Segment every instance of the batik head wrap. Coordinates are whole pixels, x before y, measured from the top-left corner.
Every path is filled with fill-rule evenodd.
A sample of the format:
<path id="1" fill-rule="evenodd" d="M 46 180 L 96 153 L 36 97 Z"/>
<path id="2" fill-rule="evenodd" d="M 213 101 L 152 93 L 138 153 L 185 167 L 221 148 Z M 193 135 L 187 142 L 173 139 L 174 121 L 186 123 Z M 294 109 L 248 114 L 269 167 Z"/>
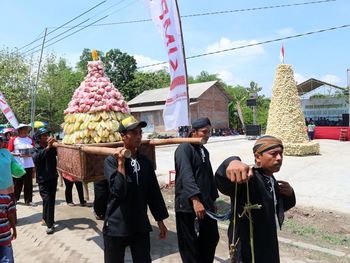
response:
<path id="1" fill-rule="evenodd" d="M 283 145 L 281 140 L 277 138 L 272 136 L 267 135 L 258 139 L 254 145 L 253 150 L 254 154 L 261 154 L 266 151 L 279 147 L 281 147 L 283 150 Z"/>

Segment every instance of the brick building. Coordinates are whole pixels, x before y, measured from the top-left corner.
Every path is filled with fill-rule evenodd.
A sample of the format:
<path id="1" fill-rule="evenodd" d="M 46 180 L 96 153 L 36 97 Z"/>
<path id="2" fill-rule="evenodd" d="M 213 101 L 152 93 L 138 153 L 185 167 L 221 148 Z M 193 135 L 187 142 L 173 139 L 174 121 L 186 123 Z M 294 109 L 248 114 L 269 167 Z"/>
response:
<path id="1" fill-rule="evenodd" d="M 228 105 L 231 99 L 230 95 L 223 88 L 218 81 L 210 81 L 208 82 L 198 83 L 189 85 L 190 108 L 191 118 L 193 120 L 205 116 L 210 118 L 213 128 L 229 128 L 229 116 Z M 132 114 L 138 119 L 146 121 L 149 125 L 143 131 L 151 133 L 154 132 L 164 132 L 163 110 L 167 96 L 168 96 L 169 88 L 165 88 L 145 91 L 130 101 L 128 103 Z"/>

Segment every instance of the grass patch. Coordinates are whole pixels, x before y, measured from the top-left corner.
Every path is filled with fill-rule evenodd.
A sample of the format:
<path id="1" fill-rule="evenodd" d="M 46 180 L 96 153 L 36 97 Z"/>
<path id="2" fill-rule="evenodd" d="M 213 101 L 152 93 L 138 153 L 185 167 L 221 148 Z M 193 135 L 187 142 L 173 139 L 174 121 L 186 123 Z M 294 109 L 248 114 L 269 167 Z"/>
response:
<path id="1" fill-rule="evenodd" d="M 299 236 L 315 239 L 318 239 L 326 242 L 333 245 L 342 245 L 350 247 L 350 239 L 344 235 L 342 235 L 334 233 L 330 233 L 324 230 L 314 227 L 305 225 L 293 220 L 289 219 L 287 219 L 284 223 L 285 230 L 289 231 Z"/>

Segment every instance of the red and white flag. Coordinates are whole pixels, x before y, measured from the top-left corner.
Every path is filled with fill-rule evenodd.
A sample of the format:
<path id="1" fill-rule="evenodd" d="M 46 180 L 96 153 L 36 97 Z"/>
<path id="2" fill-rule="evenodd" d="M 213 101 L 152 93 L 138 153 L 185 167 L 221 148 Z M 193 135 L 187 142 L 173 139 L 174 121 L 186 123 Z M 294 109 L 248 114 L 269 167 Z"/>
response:
<path id="1" fill-rule="evenodd" d="M 284 63 L 284 46 L 282 43 L 282 46 L 280 54 L 280 62 L 283 63 Z"/>
<path id="2" fill-rule="evenodd" d="M 0 108 L 1 110 L 4 114 L 7 119 L 11 124 L 14 128 L 17 128 L 19 124 L 13 112 L 7 103 L 3 94 L 0 91 Z"/>
<path id="3" fill-rule="evenodd" d="M 163 112 L 163 115 L 165 130 L 172 130 L 177 128 L 180 126 L 189 126 L 188 111 L 187 77 L 186 74 L 183 47 L 183 43 L 179 18 L 176 2 L 176 0 L 143 0 L 150 11 L 154 23 L 161 35 L 168 54 L 171 81 L 170 88 Z"/>

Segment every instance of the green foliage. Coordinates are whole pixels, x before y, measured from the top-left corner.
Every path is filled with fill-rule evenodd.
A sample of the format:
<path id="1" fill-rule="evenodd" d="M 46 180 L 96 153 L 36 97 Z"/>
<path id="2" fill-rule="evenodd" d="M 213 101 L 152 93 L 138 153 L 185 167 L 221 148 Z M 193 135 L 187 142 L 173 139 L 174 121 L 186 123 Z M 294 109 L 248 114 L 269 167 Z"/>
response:
<path id="1" fill-rule="evenodd" d="M 29 66 L 25 62 L 24 58 L 20 55 L 18 53 L 12 52 L 8 49 L 0 50 L 0 90 L 4 95 L 8 103 L 15 114 L 19 122 L 29 123 L 30 117 L 30 98 L 31 86 L 29 82 Z M 0 123 L 8 123 L 5 117 L 2 113 L 0 116 Z"/>
<path id="2" fill-rule="evenodd" d="M 77 69 L 83 73 L 85 76 L 88 72 L 87 66 L 88 62 L 93 60 L 92 57 L 91 50 L 87 48 L 86 47 L 83 51 L 81 57 L 80 55 L 80 60 L 77 64 Z M 98 55 L 101 60 L 103 59 L 104 55 L 102 51 L 97 50 Z"/>
<path id="3" fill-rule="evenodd" d="M 105 67 L 105 71 L 107 75 L 115 86 L 124 96 L 127 101 L 132 98 L 132 91 L 126 88 L 127 83 L 133 80 L 136 72 L 136 61 L 134 57 L 122 52 L 118 49 L 110 49 L 102 59 L 104 63 Z"/>
<path id="4" fill-rule="evenodd" d="M 263 130 L 266 128 L 270 99 L 265 98 L 263 95 L 258 95 L 258 93 L 263 89 L 260 87 L 258 87 L 258 84 L 252 81 L 249 87 L 237 86 L 231 87 L 233 86 L 227 86 L 225 89 L 228 94 L 230 94 L 233 99 L 229 104 L 230 126 L 237 128 L 243 128 L 238 114 L 237 107 L 237 103 L 240 106 L 245 124 L 253 124 L 253 111 L 251 107 L 246 106 L 246 101 L 252 94 L 257 94 L 257 109 L 256 108 L 257 116 L 257 124 L 261 125 Z"/>
<path id="5" fill-rule="evenodd" d="M 63 112 L 67 107 L 68 104 L 71 99 L 75 89 L 79 86 L 80 83 L 83 79 L 84 75 L 81 71 L 74 72 L 71 68 L 67 66 L 65 59 L 61 58 L 56 63 L 56 58 L 53 56 L 49 56 L 43 66 L 43 75 L 37 89 L 37 95 L 36 120 L 44 121 L 49 123 L 51 129 L 56 132 L 60 129 L 59 125 L 63 122 Z"/>
<path id="6" fill-rule="evenodd" d="M 128 92 L 129 100 L 132 99 L 143 92 L 143 91 L 148 90 L 163 88 L 169 86 L 170 82 L 170 77 L 168 73 L 164 70 L 159 70 L 161 71 L 153 72 L 136 72 L 134 75 L 134 79 L 128 82 L 125 86 L 125 90 L 129 91 Z"/>
<path id="7" fill-rule="evenodd" d="M 205 82 L 217 80 L 220 80 L 217 75 L 218 74 L 210 74 L 206 71 L 201 71 L 201 73 L 194 78 L 195 77 L 189 76 L 188 78 L 188 82 L 189 84 Z"/>
<path id="8" fill-rule="evenodd" d="M 36 113 L 35 120 L 44 121 L 48 122 L 52 131 L 58 131 L 63 120 L 63 113 L 72 97 L 73 93 L 83 79 L 87 72 L 87 63 L 92 60 L 91 51 L 85 47 L 78 63 L 76 71 L 68 66 L 64 58 L 57 59 L 53 54 L 49 55 L 43 63 L 41 71 L 37 90 Z M 128 101 L 146 90 L 162 88 L 166 87 L 170 85 L 170 76 L 166 70 L 162 70 L 155 72 L 141 72 L 136 70 L 136 62 L 134 58 L 126 53 L 121 52 L 119 49 L 111 49 L 104 55 L 102 51 L 97 51 L 105 66 L 105 72 L 115 86 L 123 95 L 127 101 Z M 12 108 L 20 122 L 25 122 L 29 123 L 30 119 L 31 89 L 31 84 L 34 78 L 30 78 L 29 63 L 22 57 L 16 53 L 12 53 L 7 50 L 2 50 L 0 53 L 0 89 L 5 95 L 8 102 Z M 269 104 L 269 100 L 258 94 L 262 88 L 256 83 L 252 81 L 249 87 L 237 86 L 233 87 L 228 85 L 218 78 L 217 74 L 211 74 L 203 70 L 198 76 L 188 76 L 188 83 L 195 83 L 213 81 L 218 81 L 233 98 L 229 105 L 230 119 L 230 125 L 237 128 L 242 127 L 237 112 L 237 103 L 241 107 L 244 120 L 246 124 L 252 123 L 253 116 L 252 109 L 246 106 L 246 99 L 253 94 L 257 94 L 257 122 L 265 127 L 266 123 Z M 0 121 L 6 123 L 4 116 L 0 116 Z M 33 69 L 38 68 L 33 65 Z"/>

